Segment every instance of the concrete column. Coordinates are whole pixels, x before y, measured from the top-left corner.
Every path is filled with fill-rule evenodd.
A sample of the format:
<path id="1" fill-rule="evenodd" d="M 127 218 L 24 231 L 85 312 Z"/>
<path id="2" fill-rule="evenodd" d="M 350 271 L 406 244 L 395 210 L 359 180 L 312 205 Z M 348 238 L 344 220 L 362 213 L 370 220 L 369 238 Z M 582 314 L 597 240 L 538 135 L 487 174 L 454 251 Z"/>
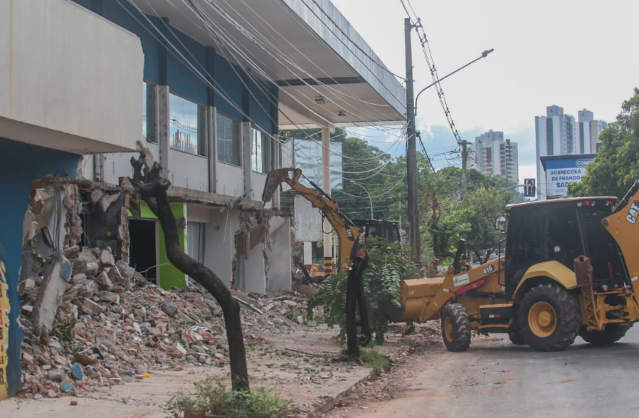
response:
<path id="1" fill-rule="evenodd" d="M 331 194 L 330 169 L 330 135 L 329 128 L 322 128 L 322 155 L 323 177 L 323 184 L 322 188 L 324 192 L 330 195 Z M 332 236 L 330 232 L 328 233 L 325 232 L 323 241 L 324 257 L 324 270 L 325 274 L 331 274 L 333 269 L 332 262 Z M 331 231 L 331 226 L 327 219 L 324 219 L 323 227 L 324 231 Z"/>
<path id="2" fill-rule="evenodd" d="M 169 121 L 170 117 L 169 96 L 169 86 L 158 86 L 157 91 L 157 103 L 158 112 L 157 125 L 158 129 L 157 134 L 159 146 L 159 162 L 162 167 L 161 173 L 164 178 L 168 178 L 169 166 L 170 133 L 170 128 Z"/>
<path id="3" fill-rule="evenodd" d="M 208 158 L 209 182 L 209 192 L 216 193 L 216 172 L 217 150 L 217 136 L 216 113 L 216 108 L 208 105 L 207 110 L 207 118 L 206 116 L 208 131 L 207 130 Z"/>
<path id="4" fill-rule="evenodd" d="M 241 122 L 241 127 L 240 131 L 241 139 L 241 148 L 242 162 L 244 177 L 244 194 L 245 198 L 250 198 L 251 194 L 251 123 L 249 122 Z"/>
<path id="5" fill-rule="evenodd" d="M 273 135 L 271 140 L 269 141 L 271 153 L 271 164 L 269 168 L 269 171 L 280 167 L 280 152 L 279 135 Z M 272 201 L 272 206 L 275 210 L 280 208 L 280 191 L 279 187 L 277 191 L 274 195 Z"/>

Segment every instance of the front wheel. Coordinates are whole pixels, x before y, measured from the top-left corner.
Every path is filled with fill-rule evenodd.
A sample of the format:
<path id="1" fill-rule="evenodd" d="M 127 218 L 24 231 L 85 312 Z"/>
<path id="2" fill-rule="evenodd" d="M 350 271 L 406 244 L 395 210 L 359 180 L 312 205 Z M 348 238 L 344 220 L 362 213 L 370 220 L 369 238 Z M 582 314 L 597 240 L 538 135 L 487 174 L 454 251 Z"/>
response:
<path id="1" fill-rule="evenodd" d="M 587 342 L 594 345 L 610 345 L 616 342 L 623 337 L 624 337 L 629 328 L 629 327 L 612 324 L 610 324 L 605 327 L 603 331 L 588 331 L 586 327 L 582 326 L 578 334 Z"/>
<path id="2" fill-rule="evenodd" d="M 563 288 L 555 284 L 541 284 L 526 293 L 520 305 L 518 312 L 518 329 L 525 343 L 537 351 L 557 351 L 565 349 L 573 343 L 578 333 L 580 326 L 580 312 L 577 299 L 571 295 Z"/>
<path id="3" fill-rule="evenodd" d="M 443 339 L 447 349 L 453 352 L 459 352 L 466 351 L 470 345 L 471 337 L 471 333 L 470 320 L 464 307 L 459 304 L 453 303 L 444 307 L 441 314 L 441 327 Z"/>

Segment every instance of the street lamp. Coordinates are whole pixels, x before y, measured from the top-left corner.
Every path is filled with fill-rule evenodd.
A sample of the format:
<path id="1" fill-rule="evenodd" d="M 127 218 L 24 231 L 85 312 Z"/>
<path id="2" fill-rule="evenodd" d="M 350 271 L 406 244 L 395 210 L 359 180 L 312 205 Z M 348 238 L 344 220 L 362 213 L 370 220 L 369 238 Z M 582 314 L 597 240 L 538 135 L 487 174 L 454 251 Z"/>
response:
<path id="1" fill-rule="evenodd" d="M 415 99 L 414 114 L 417 115 L 417 103 L 418 99 L 422 92 L 435 85 L 439 83 L 450 76 L 465 68 L 479 60 L 486 57 L 494 51 L 494 47 L 493 49 L 483 51 L 481 55 L 477 58 L 459 68 L 439 79 L 435 81 L 418 92 L 418 93 Z"/>
<path id="2" fill-rule="evenodd" d="M 366 188 L 360 184 L 352 180 L 348 179 L 350 182 L 355 184 L 362 188 L 367 194 L 369 198 L 370 204 L 370 210 L 371 216 L 370 214 L 370 219 L 373 219 L 373 208 L 372 199 L 370 194 Z"/>

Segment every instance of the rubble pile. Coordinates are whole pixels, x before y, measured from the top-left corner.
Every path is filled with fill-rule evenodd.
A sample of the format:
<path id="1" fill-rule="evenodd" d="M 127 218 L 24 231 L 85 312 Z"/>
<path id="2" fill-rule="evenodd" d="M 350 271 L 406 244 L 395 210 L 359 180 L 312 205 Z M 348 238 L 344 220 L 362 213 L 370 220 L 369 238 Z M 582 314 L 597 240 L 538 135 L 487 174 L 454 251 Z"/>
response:
<path id="1" fill-rule="evenodd" d="M 228 366 L 228 352 L 222 310 L 210 294 L 197 285 L 189 283 L 187 289 L 166 291 L 149 282 L 139 273 L 121 261 L 115 262 L 110 249 L 104 250 L 74 247 L 65 249 L 64 254 L 72 266 L 72 274 L 60 299 L 52 331 L 48 336 L 36 336 L 30 316 L 42 283 L 42 277 L 29 278 L 21 282 L 19 290 L 22 296 L 21 323 L 25 331 L 25 339 L 22 347 L 23 385 L 20 396 L 38 398 L 99 390 L 103 386 L 119 385 L 147 378 L 152 370 L 165 369 L 180 370 L 182 366 L 196 365 L 222 367 Z M 306 324 L 306 297 L 293 292 L 269 296 L 234 292 L 234 296 L 242 303 L 242 323 L 246 343 L 257 344 L 264 343 L 263 335 L 283 333 L 301 325 L 314 326 L 314 322 Z"/>

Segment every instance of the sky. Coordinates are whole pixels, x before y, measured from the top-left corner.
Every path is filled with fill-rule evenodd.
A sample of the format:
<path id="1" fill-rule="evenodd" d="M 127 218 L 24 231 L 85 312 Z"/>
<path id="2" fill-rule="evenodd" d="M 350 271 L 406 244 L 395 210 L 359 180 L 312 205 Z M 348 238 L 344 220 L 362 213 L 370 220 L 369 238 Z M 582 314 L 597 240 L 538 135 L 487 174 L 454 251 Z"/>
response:
<path id="1" fill-rule="evenodd" d="M 453 119 L 462 139 L 474 142 L 475 137 L 489 130 L 501 131 L 519 146 L 519 180 L 535 177 L 535 140 L 534 117 L 546 114 L 546 106 L 555 105 L 563 107 L 566 113 L 576 116 L 578 111 L 585 108 L 593 112 L 596 119 L 614 122 L 623 101 L 633 96 L 633 89 L 639 85 L 639 56 L 636 52 L 636 18 L 639 14 L 639 0 L 610 0 L 606 2 L 590 0 L 542 0 L 525 2 L 508 0 L 469 0 L 425 1 L 412 0 L 411 5 L 419 17 L 426 33 L 440 78 L 481 55 L 482 51 L 495 48 L 493 53 L 442 82 L 442 87 Z M 405 75 L 404 36 L 404 19 L 406 15 L 399 0 L 331 0 L 393 73 Z M 436 161 L 436 167 L 459 163 L 459 159 L 448 162 L 438 153 L 455 148 L 455 142 L 434 89 L 428 89 L 419 99 L 417 121 L 426 148 Z M 415 93 L 432 82 L 417 36 L 412 35 Z"/>

